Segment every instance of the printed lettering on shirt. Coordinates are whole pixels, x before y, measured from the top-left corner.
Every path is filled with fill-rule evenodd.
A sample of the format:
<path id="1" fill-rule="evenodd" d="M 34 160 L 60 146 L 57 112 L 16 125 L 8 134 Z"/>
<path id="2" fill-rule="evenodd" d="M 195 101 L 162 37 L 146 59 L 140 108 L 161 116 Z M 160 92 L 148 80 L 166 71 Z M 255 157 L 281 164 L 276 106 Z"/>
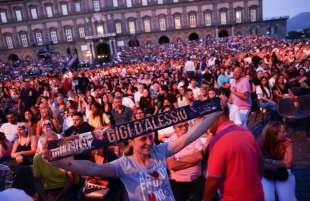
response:
<path id="1" fill-rule="evenodd" d="M 161 167 L 156 168 L 153 172 L 147 172 L 149 173 L 143 172 L 139 172 L 139 180 L 143 201 L 174 201 L 169 189 L 169 185 L 166 181 L 165 178 L 169 177 L 168 176 L 165 168 Z"/>

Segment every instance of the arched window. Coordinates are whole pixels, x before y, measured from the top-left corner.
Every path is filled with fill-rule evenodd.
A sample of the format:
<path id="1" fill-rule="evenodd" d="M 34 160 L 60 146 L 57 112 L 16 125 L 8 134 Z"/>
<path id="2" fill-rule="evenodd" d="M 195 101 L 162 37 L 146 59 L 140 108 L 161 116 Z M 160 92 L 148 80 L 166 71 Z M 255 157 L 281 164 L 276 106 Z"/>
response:
<path id="1" fill-rule="evenodd" d="M 160 17 L 159 15 L 159 25 L 160 31 L 166 31 L 166 16 L 165 15 L 161 15 Z"/>
<path id="2" fill-rule="evenodd" d="M 35 30 L 34 33 L 36 44 L 39 46 L 43 45 L 43 35 L 41 30 Z"/>
<path id="3" fill-rule="evenodd" d="M 58 42 L 58 38 L 57 29 L 53 28 L 51 29 L 50 30 L 50 40 L 53 44 L 57 44 Z"/>
<path id="4" fill-rule="evenodd" d="M 45 8 L 46 16 L 49 17 L 53 17 L 53 5 L 51 4 L 45 4 Z"/>
<path id="5" fill-rule="evenodd" d="M 136 32 L 136 23 L 134 18 L 132 18 L 128 20 L 128 26 L 130 35 L 131 34 L 135 34 Z"/>
<path id="6" fill-rule="evenodd" d="M 72 42 L 73 41 L 73 37 L 72 28 L 69 26 L 67 26 L 65 27 L 64 28 L 66 41 L 68 42 Z"/>
<path id="7" fill-rule="evenodd" d="M 14 47 L 12 35 L 11 33 L 5 33 L 4 36 L 7 48 L 9 49 L 13 49 Z"/>
<path id="8" fill-rule="evenodd" d="M 22 47 L 28 47 L 29 46 L 28 37 L 27 33 L 25 32 L 20 32 L 19 34 L 20 40 Z"/>
<path id="9" fill-rule="evenodd" d="M 240 8 L 236 8 L 235 13 L 235 22 L 238 23 L 242 23 L 243 18 L 242 20 L 243 16 L 242 15 L 242 8 L 238 7 Z"/>
<path id="10" fill-rule="evenodd" d="M 222 9 L 219 11 L 220 17 L 220 24 L 222 25 L 226 25 L 227 23 L 227 9 L 225 8 L 226 9 Z"/>
<path id="11" fill-rule="evenodd" d="M 144 17 L 143 20 L 143 26 L 144 32 L 151 32 L 151 18 L 149 17 Z"/>
<path id="12" fill-rule="evenodd" d="M 252 22 L 256 22 L 257 20 L 257 7 L 256 6 L 252 6 L 251 8 L 250 6 L 250 21 Z"/>
<path id="13" fill-rule="evenodd" d="M 197 26 L 196 13 L 195 12 L 191 12 L 190 14 L 189 12 L 189 25 L 191 28 L 195 28 Z"/>
<path id="14" fill-rule="evenodd" d="M 117 34 L 121 34 L 122 32 L 122 26 L 121 21 L 116 21 L 115 24 L 115 31 Z"/>
<path id="15" fill-rule="evenodd" d="M 212 11 L 207 11 L 205 12 L 204 13 L 204 22 L 205 26 L 211 26 L 212 24 Z"/>
<path id="16" fill-rule="evenodd" d="M 174 25 L 175 29 L 181 29 L 182 27 L 181 16 L 182 15 L 178 13 L 174 15 Z"/>

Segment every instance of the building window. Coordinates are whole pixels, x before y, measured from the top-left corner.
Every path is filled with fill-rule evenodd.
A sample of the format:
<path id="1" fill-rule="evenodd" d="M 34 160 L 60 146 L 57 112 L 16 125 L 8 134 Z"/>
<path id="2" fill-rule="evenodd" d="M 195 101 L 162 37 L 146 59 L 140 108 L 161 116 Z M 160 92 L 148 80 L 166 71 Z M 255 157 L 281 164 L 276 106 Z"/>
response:
<path id="1" fill-rule="evenodd" d="M 220 24 L 222 25 L 226 25 L 227 23 L 227 12 L 225 11 L 221 11 L 220 14 Z"/>
<path id="2" fill-rule="evenodd" d="M 257 10 L 255 8 L 251 8 L 253 9 L 250 9 L 250 21 L 252 22 L 256 22 L 257 20 Z"/>
<path id="3" fill-rule="evenodd" d="M 32 19 L 38 19 L 38 15 L 37 10 L 36 8 L 32 8 L 30 9 L 31 13 Z"/>
<path id="4" fill-rule="evenodd" d="M 94 11 L 100 11 L 100 1 L 98 0 L 93 0 L 93 7 Z"/>
<path id="5" fill-rule="evenodd" d="M 242 21 L 242 11 L 241 10 L 237 10 L 235 14 L 236 16 L 235 15 L 236 19 L 236 23 L 241 23 Z"/>
<path id="6" fill-rule="evenodd" d="M 132 0 L 126 0 L 126 6 L 128 7 L 132 7 Z"/>
<path id="7" fill-rule="evenodd" d="M 50 6 L 46 6 L 46 13 L 47 17 L 53 17 L 53 13 L 52 6 L 48 5 Z"/>
<path id="8" fill-rule="evenodd" d="M 79 34 L 80 38 L 85 38 L 86 34 L 85 36 L 85 28 L 83 27 L 79 27 Z"/>
<path id="9" fill-rule="evenodd" d="M 39 46 L 43 45 L 43 41 L 42 34 L 41 32 L 36 32 L 35 34 L 37 45 Z"/>
<path id="10" fill-rule="evenodd" d="M 121 22 L 116 22 L 115 25 L 115 29 L 117 34 L 118 34 L 122 33 L 122 29 Z"/>
<path id="11" fill-rule="evenodd" d="M 16 20 L 18 21 L 22 21 L 23 20 L 22 17 L 22 11 L 20 9 L 16 9 L 18 10 L 15 10 Z"/>
<path id="12" fill-rule="evenodd" d="M 6 12 L 4 12 L 4 11 L 0 13 L 1 19 L 2 24 L 3 23 L 7 23 L 7 19 Z"/>
<path id="13" fill-rule="evenodd" d="M 50 33 L 51 40 L 53 44 L 57 44 L 58 42 L 57 31 L 56 30 L 52 30 Z"/>
<path id="14" fill-rule="evenodd" d="M 63 4 L 61 5 L 62 15 L 68 15 L 68 8 L 67 4 Z"/>
<path id="15" fill-rule="evenodd" d="M 118 0 L 113 0 L 113 7 L 118 7 Z"/>
<path id="16" fill-rule="evenodd" d="M 135 21 L 134 20 L 130 20 L 128 24 L 129 26 L 129 33 L 131 34 L 135 34 L 136 32 Z"/>
<path id="17" fill-rule="evenodd" d="M 142 0 L 142 6 L 147 6 L 148 4 L 148 0 Z"/>
<path id="18" fill-rule="evenodd" d="M 212 24 L 212 16 L 210 12 L 208 12 L 204 14 L 205 24 L 207 26 L 211 26 Z"/>
<path id="19" fill-rule="evenodd" d="M 104 35 L 104 29 L 103 25 L 99 24 L 101 25 L 97 25 L 96 29 L 97 31 L 97 35 L 102 36 Z"/>
<path id="20" fill-rule="evenodd" d="M 143 20 L 144 31 L 147 32 L 151 32 L 151 22 L 149 18 L 147 18 Z"/>
<path id="21" fill-rule="evenodd" d="M 73 41 L 72 29 L 70 28 L 66 28 L 65 31 L 66 40 L 69 42 Z"/>
<path id="22" fill-rule="evenodd" d="M 197 26 L 196 21 L 196 15 L 194 14 L 190 14 L 189 19 L 189 23 L 191 28 L 193 28 Z"/>
<path id="23" fill-rule="evenodd" d="M 165 17 L 160 17 L 159 20 L 159 25 L 160 31 L 165 31 L 166 29 L 166 21 Z"/>
<path id="24" fill-rule="evenodd" d="M 163 0 L 157 0 L 158 5 L 159 4 L 163 4 Z"/>
<path id="25" fill-rule="evenodd" d="M 81 10 L 81 2 L 76 2 L 74 3 L 75 11 L 76 12 L 80 12 Z"/>
<path id="26" fill-rule="evenodd" d="M 175 16 L 174 19 L 175 29 L 181 29 L 181 16 Z"/>
<path id="27" fill-rule="evenodd" d="M 13 41 L 11 36 L 7 36 L 5 37 L 7 48 L 9 49 L 13 49 L 14 48 Z"/>
<path id="28" fill-rule="evenodd" d="M 173 0 L 173 3 L 178 3 L 180 1 L 178 0 Z"/>
<path id="29" fill-rule="evenodd" d="M 21 33 L 20 36 L 22 47 L 28 47 L 28 41 L 27 34 L 23 33 Z"/>

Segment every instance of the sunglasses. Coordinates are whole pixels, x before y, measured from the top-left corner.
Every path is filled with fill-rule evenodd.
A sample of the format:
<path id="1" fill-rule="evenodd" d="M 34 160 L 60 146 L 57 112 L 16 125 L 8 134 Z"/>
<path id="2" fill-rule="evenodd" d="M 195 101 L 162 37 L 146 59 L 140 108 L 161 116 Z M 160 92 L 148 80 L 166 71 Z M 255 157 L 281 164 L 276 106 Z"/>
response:
<path id="1" fill-rule="evenodd" d="M 18 126 L 18 129 L 22 130 L 26 130 L 26 127 L 24 126 Z"/>
<path id="2" fill-rule="evenodd" d="M 48 128 L 52 128 L 52 125 L 49 123 L 45 123 L 47 124 L 43 124 L 43 126 Z"/>

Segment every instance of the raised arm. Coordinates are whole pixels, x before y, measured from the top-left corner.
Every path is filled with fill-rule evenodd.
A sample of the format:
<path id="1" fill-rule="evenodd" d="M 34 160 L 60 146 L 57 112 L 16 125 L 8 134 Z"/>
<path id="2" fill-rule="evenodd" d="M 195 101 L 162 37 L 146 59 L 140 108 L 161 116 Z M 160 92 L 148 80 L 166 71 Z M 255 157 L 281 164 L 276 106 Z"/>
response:
<path id="1" fill-rule="evenodd" d="M 108 177 L 115 177 L 115 171 L 114 167 L 110 164 L 109 163 L 101 164 L 97 164 L 93 162 L 86 160 L 78 160 L 62 159 L 64 160 L 60 160 L 51 162 L 51 164 L 52 164 L 58 167 L 72 172 L 78 175 L 85 176 L 89 176 Z"/>
<path id="2" fill-rule="evenodd" d="M 210 114 L 205 118 L 199 121 L 196 125 L 191 131 L 184 135 L 178 138 L 174 141 L 173 141 L 169 144 L 168 149 L 171 155 L 172 155 L 178 152 L 183 149 L 183 148 L 197 139 L 206 132 L 209 127 L 216 121 L 219 116 L 220 116 L 221 112 L 217 112 Z"/>

